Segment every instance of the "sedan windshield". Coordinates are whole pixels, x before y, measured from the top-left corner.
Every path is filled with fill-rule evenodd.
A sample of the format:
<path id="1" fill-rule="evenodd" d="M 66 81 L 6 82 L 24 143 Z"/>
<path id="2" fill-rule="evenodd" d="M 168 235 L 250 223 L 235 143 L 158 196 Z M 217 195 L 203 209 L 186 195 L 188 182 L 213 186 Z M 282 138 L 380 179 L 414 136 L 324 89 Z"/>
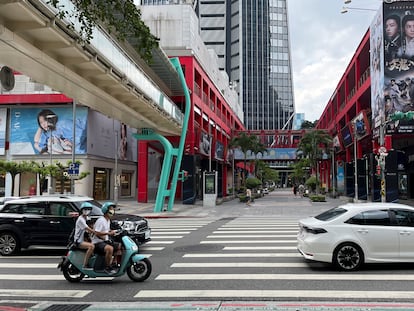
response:
<path id="1" fill-rule="evenodd" d="M 314 217 L 317 219 L 322 221 L 326 221 L 331 220 L 346 212 L 347 210 L 342 207 L 335 207 L 316 216 Z"/>

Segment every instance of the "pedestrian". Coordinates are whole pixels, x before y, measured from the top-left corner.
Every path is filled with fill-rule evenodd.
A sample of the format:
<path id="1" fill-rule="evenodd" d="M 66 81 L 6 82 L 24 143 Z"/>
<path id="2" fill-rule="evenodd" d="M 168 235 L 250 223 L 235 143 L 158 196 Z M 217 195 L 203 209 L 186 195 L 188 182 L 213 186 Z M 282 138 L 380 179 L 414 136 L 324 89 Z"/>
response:
<path id="1" fill-rule="evenodd" d="M 293 187 L 293 192 L 296 197 L 297 194 L 298 186 L 295 184 Z"/>
<path id="2" fill-rule="evenodd" d="M 246 205 L 250 206 L 251 200 L 251 196 L 252 194 L 251 189 L 247 188 L 246 193 Z"/>
<path id="3" fill-rule="evenodd" d="M 298 187 L 299 195 L 302 196 L 304 195 L 305 189 L 304 185 L 302 184 L 301 183 Z"/>

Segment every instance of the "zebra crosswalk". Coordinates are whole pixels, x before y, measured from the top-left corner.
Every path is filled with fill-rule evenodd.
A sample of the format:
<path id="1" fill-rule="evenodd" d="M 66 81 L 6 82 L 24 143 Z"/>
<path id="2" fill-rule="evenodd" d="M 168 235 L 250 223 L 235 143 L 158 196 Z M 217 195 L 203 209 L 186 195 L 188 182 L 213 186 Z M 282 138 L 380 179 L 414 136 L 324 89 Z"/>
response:
<path id="1" fill-rule="evenodd" d="M 393 300 L 414 301 L 414 291 L 409 290 L 414 280 L 414 270 L 409 269 L 393 271 L 382 269 L 368 269 L 352 273 L 339 273 L 326 264 L 313 262 L 305 262 L 296 249 L 297 220 L 260 217 L 238 217 L 233 219 L 199 218 L 195 219 L 151 219 L 152 240 L 139 248 L 144 255 L 150 257 L 154 267 L 152 275 L 145 285 L 137 287 L 130 298 L 143 300 L 186 299 L 276 299 L 353 300 L 374 300 L 388 301 Z M 0 257 L 0 297 L 33 297 L 72 299 L 94 297 L 94 279 L 85 279 L 84 283 L 91 284 L 86 288 L 81 285 L 67 284 L 60 272 L 55 268 L 59 256 L 17 256 L 13 257 Z M 63 281 L 58 285 L 69 288 L 53 290 L 53 282 Z M 25 282 L 27 289 L 19 289 L 18 282 Z"/>

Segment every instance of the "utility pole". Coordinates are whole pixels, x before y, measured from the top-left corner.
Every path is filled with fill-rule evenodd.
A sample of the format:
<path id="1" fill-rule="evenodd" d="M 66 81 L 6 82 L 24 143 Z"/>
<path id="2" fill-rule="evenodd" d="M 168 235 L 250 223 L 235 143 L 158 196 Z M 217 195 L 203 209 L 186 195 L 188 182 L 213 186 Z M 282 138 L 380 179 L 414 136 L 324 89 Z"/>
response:
<path id="1" fill-rule="evenodd" d="M 357 134 L 356 121 L 352 122 L 354 129 L 354 170 L 355 188 L 355 193 L 354 202 L 358 202 L 359 201 L 358 194 L 358 177 L 357 158 Z"/>

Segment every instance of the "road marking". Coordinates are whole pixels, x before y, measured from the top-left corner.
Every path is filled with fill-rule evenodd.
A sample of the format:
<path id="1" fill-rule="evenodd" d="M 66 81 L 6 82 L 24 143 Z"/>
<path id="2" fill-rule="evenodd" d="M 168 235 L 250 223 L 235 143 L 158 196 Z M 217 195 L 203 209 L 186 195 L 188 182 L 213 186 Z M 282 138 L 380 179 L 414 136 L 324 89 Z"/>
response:
<path id="1" fill-rule="evenodd" d="M 260 274 L 254 273 L 256 274 L 160 274 L 154 279 L 159 280 L 330 280 L 341 281 L 345 280 L 382 281 L 410 281 L 414 280 L 414 275 L 400 274 L 365 274 L 361 275 L 349 274 Z"/>
<path id="2" fill-rule="evenodd" d="M 150 241 L 145 244 L 146 245 L 161 244 L 172 244 L 176 242 L 174 241 Z"/>
<path id="3" fill-rule="evenodd" d="M 171 265 L 171 268 L 218 268 L 222 267 L 246 268 L 250 267 L 257 268 L 257 267 L 264 268 L 287 268 L 285 267 L 294 268 L 301 268 L 305 267 L 306 268 L 311 266 L 322 265 L 319 263 L 280 263 L 258 262 L 221 262 L 217 263 L 207 262 L 202 263 L 175 263 Z"/>
<path id="4" fill-rule="evenodd" d="M 244 234 L 249 233 L 247 234 L 256 233 L 293 233 L 297 234 L 298 232 L 298 230 L 253 230 L 245 229 L 247 230 L 242 230 L 238 231 L 234 230 L 228 231 L 221 230 L 212 232 L 212 234 Z"/>
<path id="5" fill-rule="evenodd" d="M 223 250 L 297 250 L 297 247 L 295 246 L 250 246 L 246 247 L 224 247 Z"/>
<path id="6" fill-rule="evenodd" d="M 184 298 L 182 297 L 195 298 L 199 297 L 206 298 L 206 297 L 211 298 L 215 297 L 220 298 L 241 297 L 270 298 L 293 298 L 297 299 L 310 298 L 320 298 L 324 299 L 329 298 L 352 299 L 385 299 L 389 300 L 398 299 L 412 299 L 414 296 L 414 291 L 351 291 L 341 290 L 337 291 L 329 290 L 141 290 L 133 298 Z"/>
<path id="7" fill-rule="evenodd" d="M 165 249 L 165 247 L 146 247 L 145 246 L 141 247 L 142 250 L 149 251 L 160 251 Z"/>
<path id="8" fill-rule="evenodd" d="M 302 255 L 298 253 L 294 252 L 290 253 L 229 253 L 219 254 L 221 253 L 216 254 L 206 253 L 204 254 L 200 253 L 188 254 L 184 254 L 183 257 L 192 258 L 200 258 L 204 257 L 209 258 L 223 258 L 244 257 L 246 258 L 251 257 L 302 257 Z"/>
<path id="9" fill-rule="evenodd" d="M 171 228 L 159 227 L 161 228 L 157 228 L 154 230 L 151 231 L 160 232 L 165 232 L 163 231 L 173 232 L 185 229 L 185 230 L 194 231 L 200 229 L 198 228 Z M 154 229 L 153 227 L 150 229 Z"/>
<path id="10" fill-rule="evenodd" d="M 297 236 L 297 234 L 293 235 L 250 235 L 247 234 L 243 235 L 210 235 L 205 238 L 296 238 Z"/>
<path id="11" fill-rule="evenodd" d="M 0 263 L 0 268 L 37 268 L 57 268 L 58 263 L 48 264 L 50 263 Z"/>
<path id="12" fill-rule="evenodd" d="M 60 298 L 82 298 L 86 296 L 93 291 L 89 290 L 45 290 L 23 289 L 0 289 L 0 296 L 3 297 L 37 297 Z"/>
<path id="13" fill-rule="evenodd" d="M 255 244 L 259 243 L 257 240 L 216 240 L 218 241 L 212 240 L 201 241 L 200 244 Z M 270 244 L 287 243 L 296 245 L 298 241 L 294 240 L 260 240 L 260 245 L 261 244 Z"/>
<path id="14" fill-rule="evenodd" d="M 151 234 L 151 238 L 155 235 L 161 235 L 178 234 L 188 234 L 192 232 L 188 231 L 175 231 L 173 232 L 169 231 L 163 232 L 156 230 L 158 231 L 152 231 Z"/>
<path id="15" fill-rule="evenodd" d="M 57 256 L 0 256 L 0 260 L 17 259 L 32 259 L 30 260 L 37 259 L 59 259 L 63 256 L 61 255 Z"/>
<path id="16" fill-rule="evenodd" d="M 52 274 L 44 275 L 46 274 L 41 275 L 41 274 L 37 275 L 31 274 L 0 274 L 0 279 L 3 280 L 15 280 L 19 281 L 24 280 L 36 280 L 40 281 L 61 280 L 65 280 L 63 274 Z M 111 280 L 114 278 L 112 277 L 106 277 L 92 278 L 88 278 L 87 276 L 82 280 L 87 281 L 100 279 L 98 280 Z"/>
<path id="17" fill-rule="evenodd" d="M 151 239 L 161 239 L 168 238 L 179 239 L 184 237 L 182 236 L 170 236 L 172 235 L 168 236 L 155 236 L 151 235 Z"/>

